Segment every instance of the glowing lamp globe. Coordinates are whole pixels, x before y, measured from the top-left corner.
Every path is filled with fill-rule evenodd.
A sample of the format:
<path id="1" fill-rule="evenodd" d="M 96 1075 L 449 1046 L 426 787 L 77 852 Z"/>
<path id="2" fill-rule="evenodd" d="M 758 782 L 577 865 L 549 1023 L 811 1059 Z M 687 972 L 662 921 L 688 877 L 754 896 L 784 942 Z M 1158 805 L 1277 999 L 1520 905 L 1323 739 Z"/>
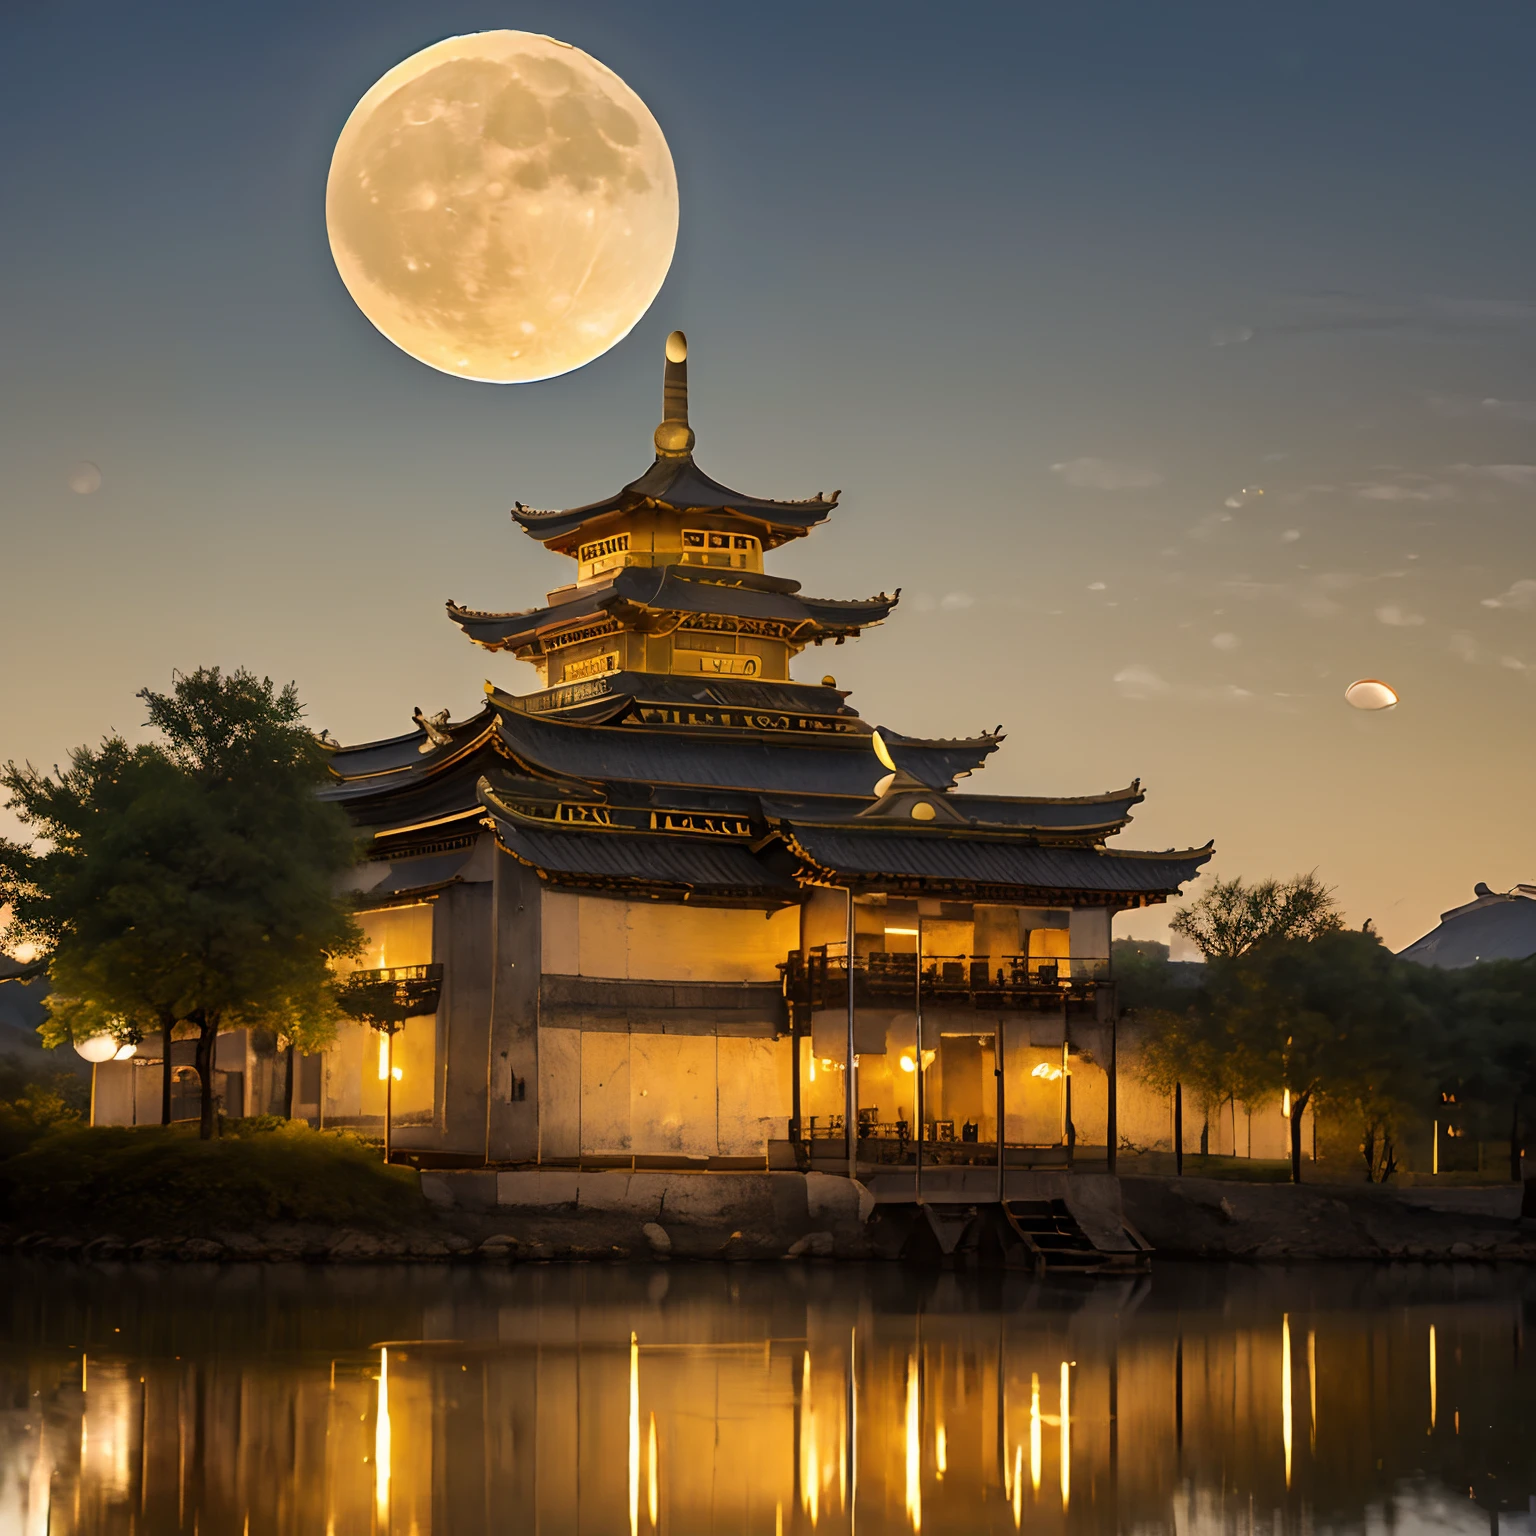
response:
<path id="1" fill-rule="evenodd" d="M 109 1061 L 115 1057 L 119 1049 L 119 1044 L 111 1035 L 100 1035 L 76 1042 L 74 1048 L 81 1057 L 94 1065 Z"/>
<path id="2" fill-rule="evenodd" d="M 1344 698 L 1353 708 L 1363 711 L 1380 711 L 1394 708 L 1399 701 L 1399 696 L 1391 686 L 1379 679 L 1367 678 L 1353 682 L 1345 691 Z"/>
<path id="3" fill-rule="evenodd" d="M 137 1044 L 130 1041 L 118 1047 L 111 1059 L 115 1061 L 125 1061 L 133 1058 L 137 1051 Z"/>

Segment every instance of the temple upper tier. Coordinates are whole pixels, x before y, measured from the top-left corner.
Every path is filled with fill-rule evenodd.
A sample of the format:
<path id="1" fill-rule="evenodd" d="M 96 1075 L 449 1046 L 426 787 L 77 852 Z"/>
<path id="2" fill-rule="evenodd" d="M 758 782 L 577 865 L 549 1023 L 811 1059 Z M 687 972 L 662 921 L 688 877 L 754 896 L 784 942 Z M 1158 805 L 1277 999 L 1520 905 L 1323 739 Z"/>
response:
<path id="1" fill-rule="evenodd" d="M 838 492 L 800 501 L 779 501 L 737 493 L 703 473 L 693 459 L 694 434 L 688 420 L 686 340 L 676 331 L 667 342 L 663 418 L 654 435 L 656 459 L 644 474 L 607 499 L 569 510 L 535 511 L 517 503 L 512 518 L 532 537 L 577 561 L 577 582 L 551 593 L 546 607 L 510 613 L 483 612 L 448 603 L 449 616 L 480 646 L 510 653 L 537 666 L 547 687 L 620 671 L 788 681 L 790 660 L 808 645 L 842 641 L 887 618 L 900 593 L 857 599 L 824 599 L 801 596 L 799 583 L 764 572 L 763 553 L 811 531 L 835 509 Z"/>

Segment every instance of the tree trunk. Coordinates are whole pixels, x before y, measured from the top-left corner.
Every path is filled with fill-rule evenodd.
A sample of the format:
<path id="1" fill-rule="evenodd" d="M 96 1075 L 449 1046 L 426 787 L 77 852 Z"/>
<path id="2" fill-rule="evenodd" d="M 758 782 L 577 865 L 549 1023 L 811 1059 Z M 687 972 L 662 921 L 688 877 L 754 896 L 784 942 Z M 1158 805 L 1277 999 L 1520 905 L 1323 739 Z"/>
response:
<path id="1" fill-rule="evenodd" d="M 284 1118 L 292 1120 L 293 1116 L 296 1064 L 296 1047 L 291 1040 L 286 1048 L 286 1064 L 283 1103 Z"/>
<path id="2" fill-rule="evenodd" d="M 1183 1176 L 1183 1110 L 1182 1083 L 1176 1083 L 1174 1093 L 1174 1126 L 1173 1133 L 1176 1176 Z"/>
<path id="3" fill-rule="evenodd" d="M 161 1125 L 167 1127 L 171 1122 L 172 1088 L 173 1084 L 172 1041 L 175 1019 L 169 1014 L 163 1014 L 162 1022 L 163 1059 L 161 1093 Z"/>
<path id="4" fill-rule="evenodd" d="M 1510 1175 L 1512 1182 L 1520 1183 L 1523 1177 L 1522 1160 L 1522 1145 L 1520 1111 L 1520 1102 L 1517 1097 L 1513 1104 L 1509 1146 L 1510 1166 Z"/>
<path id="5" fill-rule="evenodd" d="M 1292 1097 L 1289 1127 L 1290 1135 L 1291 1183 L 1296 1184 L 1301 1183 L 1301 1127 L 1304 1113 L 1310 1093 Z"/>
<path id="6" fill-rule="evenodd" d="M 199 1031 L 196 1047 L 196 1066 L 200 1079 L 200 1139 L 212 1139 L 216 1129 L 213 1085 L 216 1057 L 218 1025 L 216 1021 L 211 1022 L 201 1015 L 196 1021 Z"/>

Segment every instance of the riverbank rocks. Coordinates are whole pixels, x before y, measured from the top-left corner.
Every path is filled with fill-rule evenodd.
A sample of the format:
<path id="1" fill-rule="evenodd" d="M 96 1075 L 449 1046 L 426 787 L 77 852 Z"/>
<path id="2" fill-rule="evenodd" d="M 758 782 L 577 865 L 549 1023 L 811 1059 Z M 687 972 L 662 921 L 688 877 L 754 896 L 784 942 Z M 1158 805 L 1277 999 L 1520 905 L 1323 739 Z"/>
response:
<path id="1" fill-rule="evenodd" d="M 1125 1216 L 1161 1257 L 1251 1261 L 1380 1260 L 1446 1261 L 1509 1258 L 1536 1262 L 1536 1244 L 1522 1235 L 1515 1213 L 1519 1192 L 1515 1187 L 1435 1190 L 1433 1205 L 1424 1196 L 1432 1192 L 1377 1186 L 1332 1186 L 1246 1183 L 1195 1178 L 1173 1179 L 1128 1176 L 1120 1181 Z"/>
<path id="2" fill-rule="evenodd" d="M 832 1233 L 827 1231 L 817 1231 L 806 1234 L 791 1244 L 785 1255 L 786 1259 L 812 1258 L 829 1259 L 834 1258 L 835 1241 Z"/>
<path id="3" fill-rule="evenodd" d="M 377 1236 L 356 1230 L 344 1230 L 330 1246 L 327 1251 L 327 1258 L 337 1262 L 361 1262 L 376 1261 L 387 1256 L 387 1247 Z"/>
<path id="4" fill-rule="evenodd" d="M 189 1238 L 175 1244 L 171 1254 L 178 1260 L 184 1262 L 218 1262 L 226 1257 L 226 1249 L 222 1243 L 206 1238 Z"/>
<path id="5" fill-rule="evenodd" d="M 544 1262 L 859 1261 L 942 1262 L 941 1251 L 915 1256 L 910 1181 L 890 1171 L 871 1173 L 868 1184 L 829 1172 L 519 1170 L 433 1173 L 435 1210 L 388 1232 L 319 1223 L 266 1223 L 241 1232 L 218 1226 L 189 1236 L 0 1229 L 0 1251 L 87 1262 L 377 1263 L 462 1261 L 490 1266 Z M 1536 1263 L 1536 1224 L 1520 1219 L 1520 1190 L 1514 1186 L 1412 1188 L 1263 1184 L 1229 1180 L 1051 1175 L 1009 1177 L 1044 1198 L 1065 1198 L 1084 1231 L 1110 1248 L 1123 1216 L 1161 1258 L 1275 1262 L 1348 1260 Z M 935 1172 L 929 1200 L 957 1199 Z"/>

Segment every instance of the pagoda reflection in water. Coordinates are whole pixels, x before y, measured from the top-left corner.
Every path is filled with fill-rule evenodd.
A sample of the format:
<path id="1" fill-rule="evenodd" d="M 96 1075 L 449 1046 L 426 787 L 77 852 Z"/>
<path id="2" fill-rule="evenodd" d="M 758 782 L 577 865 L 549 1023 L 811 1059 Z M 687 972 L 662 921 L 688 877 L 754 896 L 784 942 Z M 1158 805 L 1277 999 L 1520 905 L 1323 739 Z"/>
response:
<path id="1" fill-rule="evenodd" d="M 211 1308 L 192 1273 L 159 1285 L 143 1274 L 105 1294 L 101 1275 L 58 1284 L 41 1265 L 16 1286 L 19 1304 L 51 1319 L 25 1347 L 6 1349 L 0 1529 L 93 1535 L 109 1531 L 444 1536 L 517 1529 L 547 1533 L 751 1532 L 1356 1530 L 1427 1515 L 1446 1529 L 1523 1528 L 1536 1478 L 1528 1427 L 1536 1413 L 1536 1380 L 1521 1361 L 1522 1280 L 1513 1276 L 1321 1269 L 1310 1276 L 1176 1271 L 1076 1290 L 1011 1278 L 990 1290 L 965 1276 L 717 1266 L 641 1271 L 547 1266 L 507 1273 L 235 1274 Z M 87 1364 L 60 1341 L 89 1339 Z M 1440 1350 L 1431 1387 L 1430 1329 Z"/>

